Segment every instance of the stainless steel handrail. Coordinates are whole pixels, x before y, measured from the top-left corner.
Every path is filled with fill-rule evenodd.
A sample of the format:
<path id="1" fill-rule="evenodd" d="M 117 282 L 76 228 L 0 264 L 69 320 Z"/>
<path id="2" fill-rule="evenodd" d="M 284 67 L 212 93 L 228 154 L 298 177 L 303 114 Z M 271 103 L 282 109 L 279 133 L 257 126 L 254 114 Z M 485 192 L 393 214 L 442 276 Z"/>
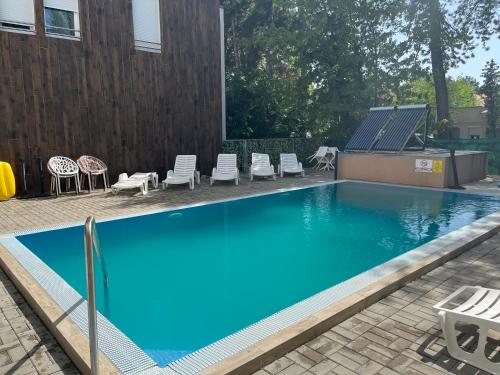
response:
<path id="1" fill-rule="evenodd" d="M 97 321 L 96 299 L 95 286 L 94 259 L 94 247 L 103 272 L 105 288 L 107 287 L 108 281 L 108 276 L 101 250 L 94 217 L 88 217 L 85 224 L 85 232 L 84 239 L 85 245 L 86 267 L 87 295 L 88 311 L 89 345 L 90 345 L 91 372 L 94 375 L 98 375 L 99 371 L 98 366 L 98 344 Z"/>

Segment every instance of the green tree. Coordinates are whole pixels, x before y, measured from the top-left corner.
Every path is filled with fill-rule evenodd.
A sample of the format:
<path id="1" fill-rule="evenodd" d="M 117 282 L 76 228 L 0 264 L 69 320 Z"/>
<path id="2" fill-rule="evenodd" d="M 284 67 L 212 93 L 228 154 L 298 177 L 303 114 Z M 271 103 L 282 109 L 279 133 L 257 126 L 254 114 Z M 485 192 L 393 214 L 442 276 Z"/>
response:
<path id="1" fill-rule="evenodd" d="M 306 133 L 344 137 L 356 127 L 368 107 L 390 99 L 390 93 L 396 85 L 397 72 L 402 71 L 401 59 L 405 53 L 394 37 L 395 33 L 393 25 L 398 13 L 399 0 L 384 1 L 362 0 L 351 2 L 327 0 L 225 0 L 222 4 L 225 10 L 226 26 L 226 45 L 228 133 L 229 137 L 261 137 L 302 135 Z"/>
<path id="2" fill-rule="evenodd" d="M 499 117 L 500 117 L 500 110 L 498 107 L 500 104 L 500 69 L 493 59 L 488 61 L 482 71 L 482 77 L 484 81 L 483 85 L 481 87 L 481 91 L 485 99 L 485 106 L 487 110 L 488 127 L 490 136 L 496 137 L 496 129 Z"/>
<path id="3" fill-rule="evenodd" d="M 435 92 L 432 78 L 429 74 L 427 77 L 421 78 L 410 82 L 404 86 L 397 100 L 399 104 L 410 104 L 433 103 L 435 102 Z M 476 97 L 476 90 L 474 86 L 467 77 L 460 77 L 456 79 L 447 78 L 447 86 L 449 89 L 449 97 L 450 107 L 454 108 L 461 107 L 471 107 L 479 105 L 479 103 Z"/>
<path id="4" fill-rule="evenodd" d="M 499 33 L 500 5 L 498 0 L 459 0 L 453 1 L 441 0 L 405 0 L 404 22 L 402 30 L 407 38 L 407 46 L 411 55 L 417 61 L 431 64 L 436 98 L 437 120 L 446 122 L 449 118 L 449 97 L 446 76 L 449 67 L 463 63 L 465 59 L 473 56 L 473 51 L 476 46 L 476 40 L 486 43 L 494 33 Z"/>
<path id="5" fill-rule="evenodd" d="M 371 106 L 388 105 L 392 104 L 394 93 L 398 91 L 401 82 L 408 81 L 423 74 L 419 66 L 413 64 L 406 54 L 406 48 L 397 37 L 400 17 L 402 12 L 402 5 L 400 0 L 381 1 L 377 0 L 360 0 L 352 2 L 353 21 L 360 36 L 360 51 L 363 56 L 363 71 Z"/>

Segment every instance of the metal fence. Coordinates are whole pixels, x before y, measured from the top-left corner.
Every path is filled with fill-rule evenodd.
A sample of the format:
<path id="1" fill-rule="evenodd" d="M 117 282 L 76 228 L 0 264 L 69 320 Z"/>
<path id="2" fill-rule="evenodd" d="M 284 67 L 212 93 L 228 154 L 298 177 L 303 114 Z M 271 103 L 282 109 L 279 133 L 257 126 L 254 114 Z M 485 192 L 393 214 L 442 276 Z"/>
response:
<path id="1" fill-rule="evenodd" d="M 500 138 L 486 138 L 482 139 L 475 139 L 439 140 L 429 140 L 428 146 L 449 149 L 473 151 L 485 151 L 489 152 L 488 159 L 489 174 L 498 175 L 500 174 Z"/>
<path id="2" fill-rule="evenodd" d="M 307 158 L 313 154 L 321 146 L 327 145 L 327 139 L 323 138 L 274 138 L 272 139 L 252 139 L 230 140 L 224 141 L 223 146 L 224 153 L 235 153 L 238 157 L 238 165 L 241 170 L 246 172 L 251 162 L 251 154 L 254 152 L 269 154 L 272 162 L 276 169 L 279 162 L 279 157 L 280 153 L 296 153 L 299 161 L 303 162 L 306 167 L 307 163 Z"/>

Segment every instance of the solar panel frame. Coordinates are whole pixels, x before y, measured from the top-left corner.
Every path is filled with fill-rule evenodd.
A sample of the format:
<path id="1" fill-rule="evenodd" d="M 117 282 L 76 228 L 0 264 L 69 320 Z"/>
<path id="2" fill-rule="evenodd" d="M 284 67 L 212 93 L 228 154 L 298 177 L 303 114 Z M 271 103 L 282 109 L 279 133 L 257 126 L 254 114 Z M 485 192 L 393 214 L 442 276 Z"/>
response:
<path id="1" fill-rule="evenodd" d="M 346 150 L 363 151 L 368 151 L 376 141 L 380 133 L 388 123 L 394 111 L 394 107 L 374 107 L 376 108 L 371 108 L 367 116 L 345 147 Z"/>
<path id="2" fill-rule="evenodd" d="M 385 151 L 398 152 L 403 151 L 410 139 L 415 133 L 425 122 L 428 114 L 429 106 L 427 105 L 415 105 L 413 106 L 402 106 L 398 108 L 391 122 L 386 127 L 383 134 L 377 142 L 373 146 L 370 150 L 377 151 Z"/>

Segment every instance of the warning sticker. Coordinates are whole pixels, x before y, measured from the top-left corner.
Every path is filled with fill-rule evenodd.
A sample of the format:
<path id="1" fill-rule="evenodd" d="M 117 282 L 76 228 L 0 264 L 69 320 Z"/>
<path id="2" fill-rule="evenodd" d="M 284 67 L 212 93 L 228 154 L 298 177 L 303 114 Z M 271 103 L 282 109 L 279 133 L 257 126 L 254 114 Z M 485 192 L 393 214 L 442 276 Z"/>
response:
<path id="1" fill-rule="evenodd" d="M 442 174 L 443 172 L 443 161 L 441 160 L 423 159 L 416 159 L 416 162 L 415 171 L 421 173 L 425 173 Z"/>
<path id="2" fill-rule="evenodd" d="M 433 173 L 436 174 L 442 174 L 443 172 L 443 161 L 441 160 L 434 160 L 433 163 Z"/>
<path id="3" fill-rule="evenodd" d="M 433 173 L 433 160 L 431 159 L 416 159 L 416 162 L 415 171 L 421 173 Z"/>

